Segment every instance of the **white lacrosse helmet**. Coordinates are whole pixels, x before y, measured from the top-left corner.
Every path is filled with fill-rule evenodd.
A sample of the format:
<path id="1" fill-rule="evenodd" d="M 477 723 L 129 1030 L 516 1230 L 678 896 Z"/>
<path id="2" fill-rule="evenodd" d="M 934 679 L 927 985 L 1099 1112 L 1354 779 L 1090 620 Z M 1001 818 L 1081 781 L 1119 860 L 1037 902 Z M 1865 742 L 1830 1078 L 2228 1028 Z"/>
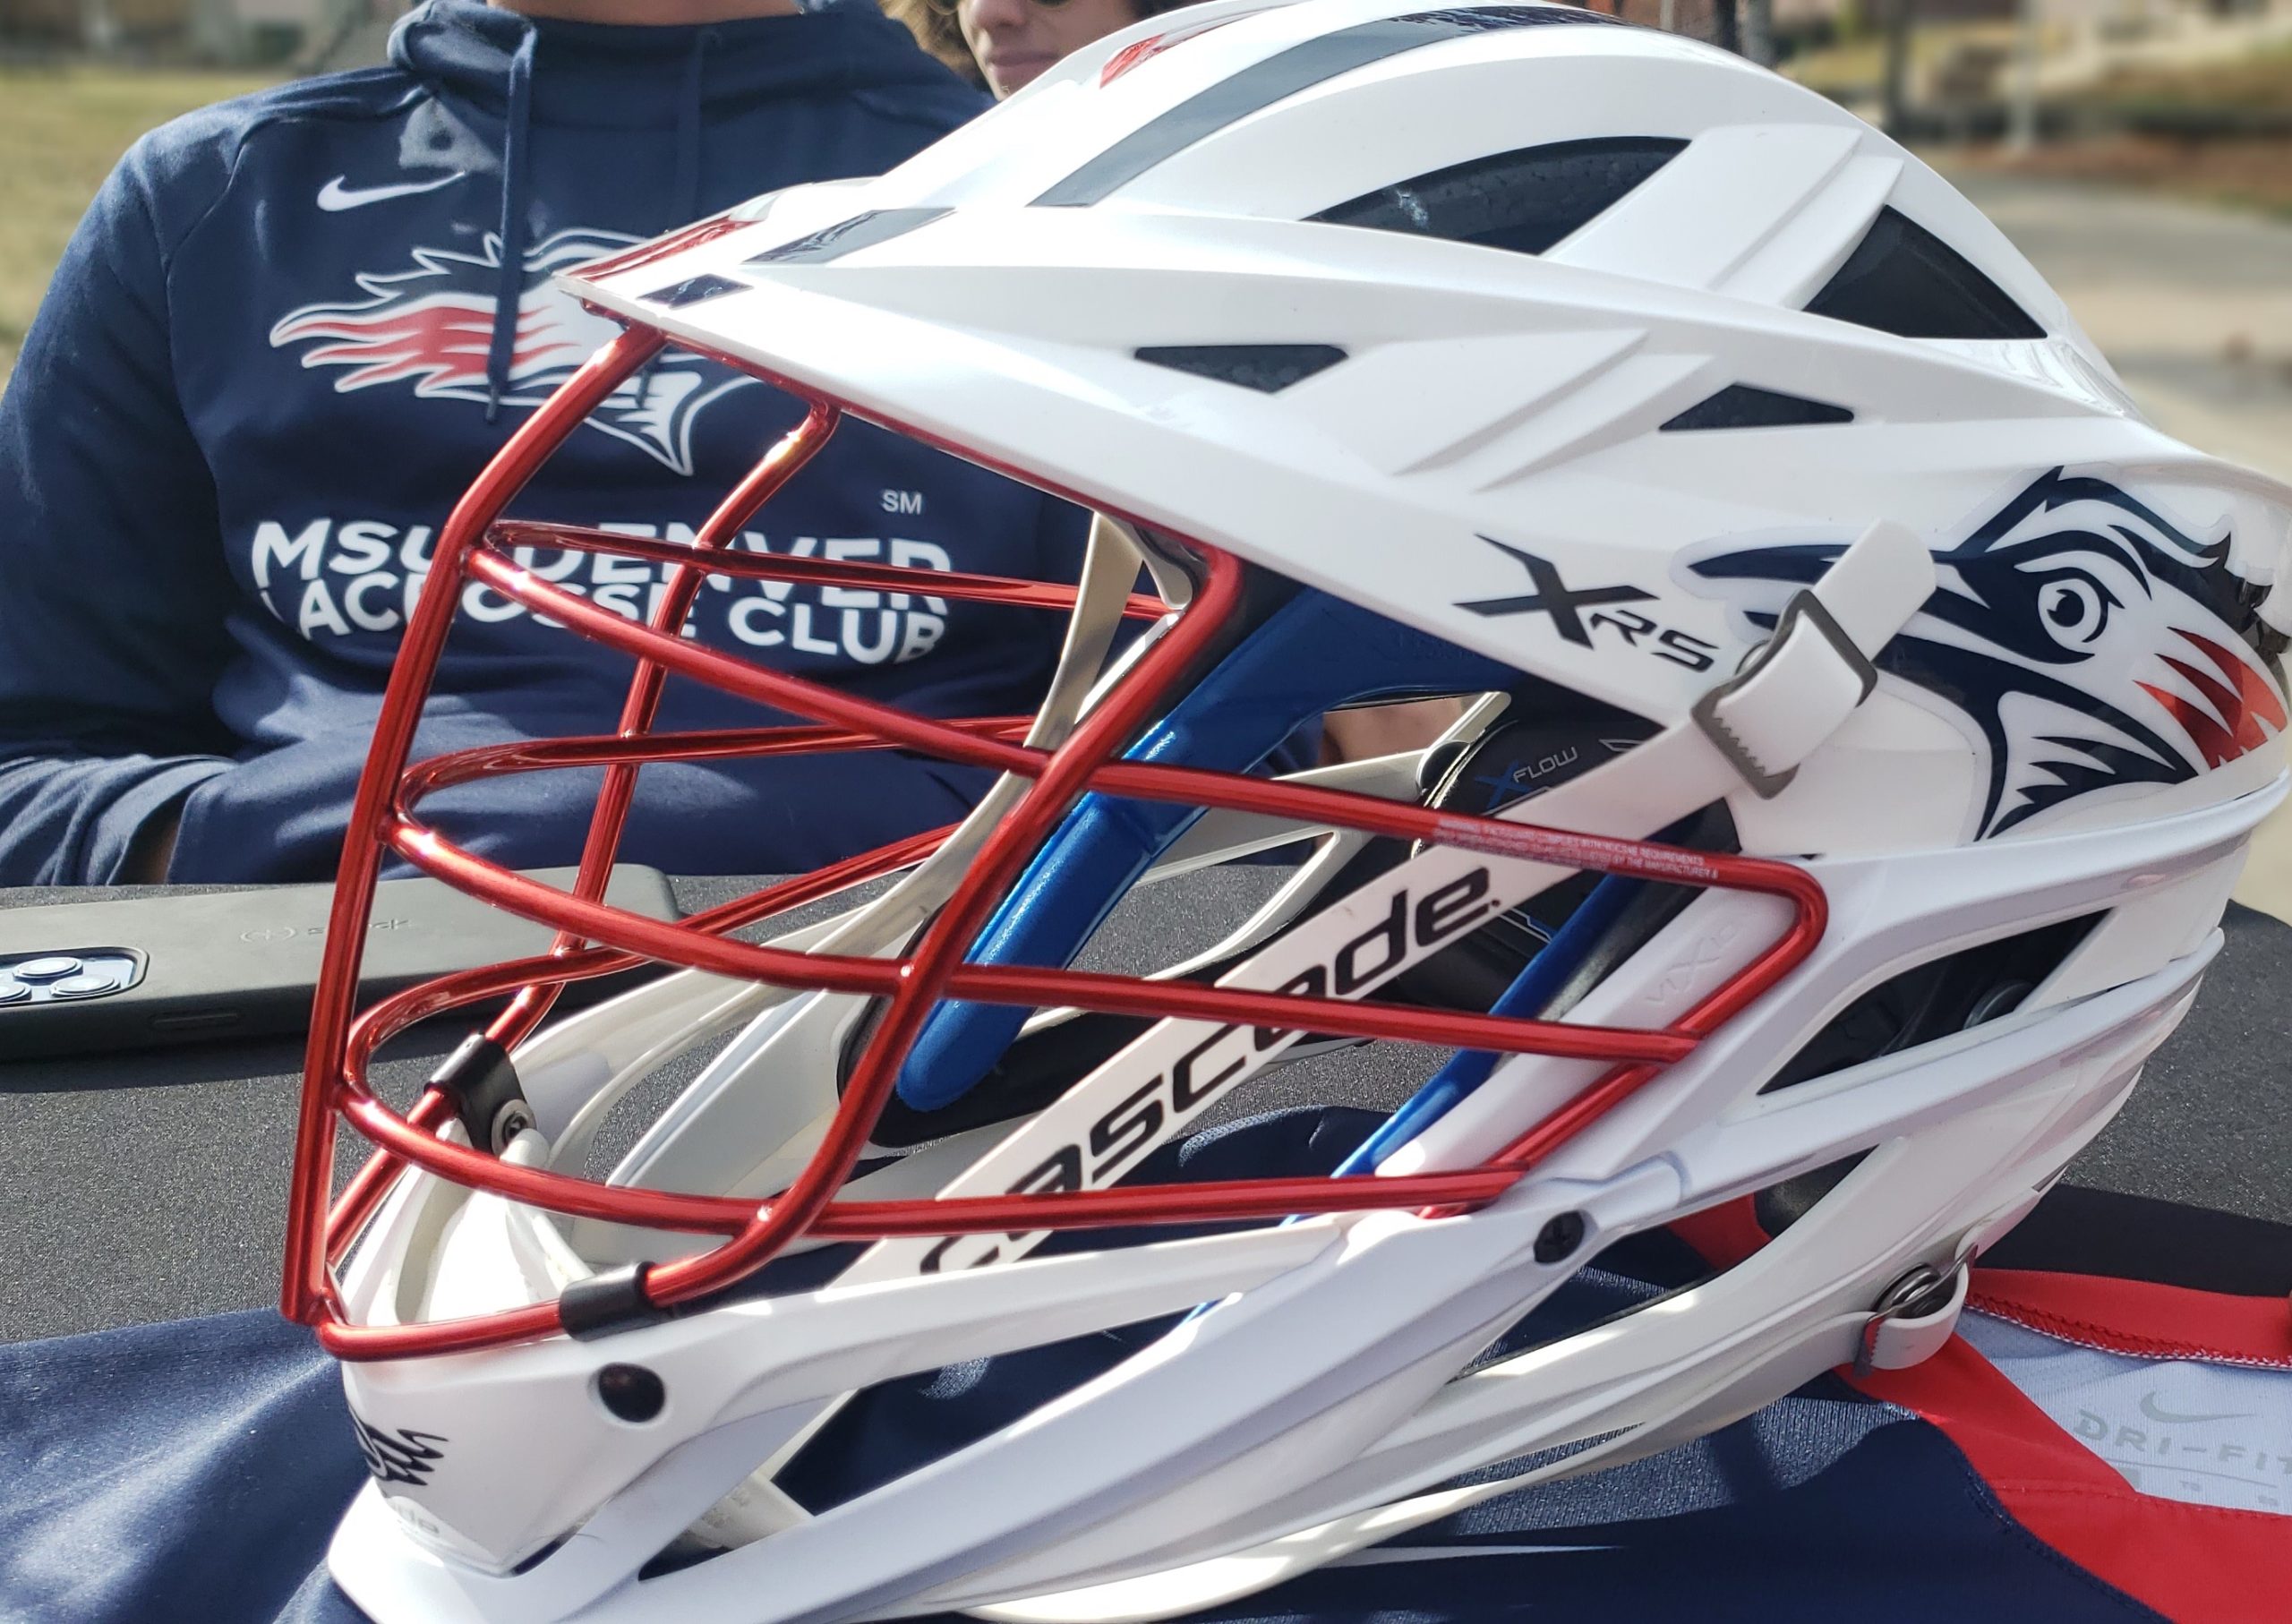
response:
<path id="1" fill-rule="evenodd" d="M 2028 263 L 1934 172 L 1828 101 L 1724 54 L 1564 6 L 1222 0 L 1115 35 L 882 179 L 793 188 L 563 279 L 627 330 L 535 416 L 455 513 L 405 644 L 346 842 L 302 1126 L 285 1306 L 338 1354 L 372 1473 L 330 1551 L 338 1583 L 380 1620 L 828 1620 L 958 1609 L 1011 1621 L 1163 1618 L 1239 1595 L 1497 1492 L 1647 1455 L 1727 1423 L 1830 1366 L 1906 1364 L 1946 1338 L 1977 1256 L 2107 1123 L 2194 994 L 2252 828 L 2279 801 L 2292 491 L 2156 431 Z M 893 746 L 1004 771 L 971 819 L 671 925 L 601 900 L 639 763 Z M 848 412 L 1078 500 L 1099 514 L 1076 588 L 741 551 L 727 543 Z M 1035 717 L 930 721 L 808 684 L 677 634 L 705 577 L 780 589 L 1027 604 L 1071 617 L 1059 669 Z M 531 468 L 665 342 L 772 380 L 813 408 L 689 546 L 497 519 Z M 620 731 L 407 763 L 414 723 L 465 584 L 481 583 L 639 662 Z M 1266 1075 L 1368 1040 L 1454 1051 L 1414 1097 L 1343 1156 L 1188 1181 L 1167 1150 Z M 558 951 L 352 1008 L 377 865 L 388 851 L 561 932 Z M 422 795 L 483 774 L 603 765 L 605 785 L 579 883 L 567 894 L 482 861 L 419 821 Z M 1080 1339 L 1112 1353 L 955 1436 L 822 1493 L 858 1415 L 937 1370 Z M 1765 1244 L 1638 1312 L 1498 1344 L 1604 1247 L 1749 1201 Z M 1274 893 L 1221 942 L 1146 978 L 1070 969 L 1133 889 L 1280 849 Z M 1444 694 L 1467 703 L 1434 748 L 1278 778 L 1249 774 L 1297 724 L 1336 707 Z M 402 1116 L 364 1081 L 375 1047 L 417 1017 L 514 993 Z M 626 620 L 519 567 L 521 544 L 612 551 L 668 572 L 650 624 Z M 663 735 L 652 723 L 665 676 L 712 682 L 818 724 Z M 680 970 L 570 1017 L 550 1010 L 562 984 L 648 961 Z M 327 1212 L 338 1116 L 382 1148 Z"/>

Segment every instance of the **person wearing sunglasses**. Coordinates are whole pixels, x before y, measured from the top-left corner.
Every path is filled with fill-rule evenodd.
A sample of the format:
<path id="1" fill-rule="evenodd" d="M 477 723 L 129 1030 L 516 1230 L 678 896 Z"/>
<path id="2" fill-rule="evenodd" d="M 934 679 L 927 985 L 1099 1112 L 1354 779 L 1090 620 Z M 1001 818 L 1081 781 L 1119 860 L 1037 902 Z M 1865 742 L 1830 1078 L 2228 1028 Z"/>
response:
<path id="1" fill-rule="evenodd" d="M 905 24 L 927 50 L 971 80 L 985 85 L 998 98 L 1010 96 L 1067 55 L 1137 21 L 1176 9 L 1188 0 L 883 0 L 883 10 Z"/>

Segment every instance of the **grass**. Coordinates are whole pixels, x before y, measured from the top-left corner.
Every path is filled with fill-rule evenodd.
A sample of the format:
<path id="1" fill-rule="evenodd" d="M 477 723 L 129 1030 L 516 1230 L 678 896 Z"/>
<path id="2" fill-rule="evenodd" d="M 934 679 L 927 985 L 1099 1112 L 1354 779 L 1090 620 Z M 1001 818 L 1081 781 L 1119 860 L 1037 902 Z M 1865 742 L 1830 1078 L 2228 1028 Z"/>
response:
<path id="1" fill-rule="evenodd" d="M 58 258 L 91 197 L 122 153 L 142 132 L 190 109 L 261 87 L 264 79 L 186 72 L 141 72 L 73 68 L 0 73 L 0 150 L 19 157 L 0 168 L 0 381 L 4 381 Z"/>
<path id="2" fill-rule="evenodd" d="M 1951 149 L 1948 160 L 1966 167 L 2006 170 L 2041 178 L 2094 182 L 2136 188 L 2292 220 L 2292 133 L 2281 132 L 2280 116 L 2292 113 L 2292 44 L 2276 44 L 2234 60 L 2185 66 L 2123 67 L 2109 76 L 2051 99 L 2050 109 L 2085 132 L 2048 140 L 2029 153 L 2014 153 L 1994 144 Z M 1866 38 L 1792 58 L 1785 73 L 1833 98 L 1867 103 L 1876 98 L 1881 66 L 1878 41 Z M 1912 34 L 1913 58 L 1920 70 L 1932 70 L 1953 54 L 1974 48 L 2009 53 L 2014 38 L 2011 23 L 1962 23 L 1923 26 Z M 2257 115 L 2261 124 L 2242 133 L 2234 127 L 2236 115 Z M 2181 115 L 2190 127 L 2176 127 Z"/>
<path id="3" fill-rule="evenodd" d="M 2292 42 L 2262 49 L 2239 60 L 2180 68 L 2122 68 L 2096 85 L 2068 98 L 2073 104 L 2134 113 L 2185 107 L 2224 108 L 2271 113 L 2292 113 Z"/>
<path id="4" fill-rule="evenodd" d="M 1851 102 L 1874 100 L 1880 92 L 1884 66 L 1883 41 L 1877 34 L 1870 34 L 1790 57 L 1780 70 L 1787 76 L 1833 98 Z M 1926 24 L 1912 30 L 1910 39 L 1911 79 L 1913 84 L 1953 54 L 1969 47 L 2010 52 L 2016 34 L 2011 22 L 1977 21 Z"/>
<path id="5" fill-rule="evenodd" d="M 2101 116 L 2135 117 L 2183 111 L 2292 113 L 2292 42 L 2265 46 L 2239 59 L 2191 65 L 2123 66 L 2096 82 L 2050 98 L 2056 105 Z M 1795 56 L 1782 67 L 1786 75 L 1837 100 L 1869 100 L 1878 94 L 1884 67 L 1880 39 L 1869 36 Z M 1930 74 L 1961 54 L 1980 51 L 2001 64 L 2010 63 L 2018 35 L 2011 22 L 1931 23 L 1912 30 L 1911 85 L 1914 94 Z M 2001 67 L 1994 89 L 2001 96 L 2009 81 L 2010 67 Z"/>

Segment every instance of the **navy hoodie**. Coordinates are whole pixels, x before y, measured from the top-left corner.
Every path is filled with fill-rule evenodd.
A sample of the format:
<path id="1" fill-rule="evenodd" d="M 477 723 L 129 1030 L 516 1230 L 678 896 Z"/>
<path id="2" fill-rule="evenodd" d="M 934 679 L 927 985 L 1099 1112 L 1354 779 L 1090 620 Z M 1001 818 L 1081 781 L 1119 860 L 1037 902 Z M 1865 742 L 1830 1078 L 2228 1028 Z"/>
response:
<path id="1" fill-rule="evenodd" d="M 146 135 L 112 175 L 69 245 L 0 408 L 0 885 L 113 881 L 146 823 L 180 808 L 173 880 L 327 878 L 402 626 L 449 506 L 517 425 L 614 329 L 547 286 L 549 274 L 785 184 L 884 171 L 986 105 L 870 6 L 687 29 L 541 23 L 463 0 L 433 0 L 398 26 L 388 67 L 294 83 L 198 112 Z M 696 636 L 776 666 L 941 716 L 1030 710 L 1056 654 L 1056 614 L 716 577 L 698 600 Z M 749 549 L 1071 580 L 1080 561 L 1082 516 L 1020 485 L 851 422 L 744 534 Z M 978 772 L 885 751 L 646 772 L 625 855 L 681 873 L 798 870 L 959 816 L 983 783 Z M 596 412 L 512 507 L 514 514 L 684 538 L 800 410 L 791 398 L 728 369 L 671 351 Z M 466 589 L 416 755 L 517 737 L 612 731 L 630 665 L 489 592 Z M 461 787 L 423 805 L 449 834 L 519 866 L 571 860 L 594 797 L 594 774 L 556 772 Z M 533 568 L 625 614 L 644 614 L 661 588 L 660 571 L 628 560 L 541 551 Z M 773 713 L 672 680 L 663 727 L 756 725 Z"/>

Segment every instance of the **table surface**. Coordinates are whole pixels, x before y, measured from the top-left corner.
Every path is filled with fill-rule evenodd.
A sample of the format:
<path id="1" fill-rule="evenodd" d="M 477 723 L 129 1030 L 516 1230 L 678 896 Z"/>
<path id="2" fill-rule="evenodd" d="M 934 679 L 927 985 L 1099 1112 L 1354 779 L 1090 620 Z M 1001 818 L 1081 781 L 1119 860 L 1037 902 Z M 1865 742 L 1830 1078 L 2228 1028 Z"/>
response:
<path id="1" fill-rule="evenodd" d="M 0 1065 L 0 1342 L 269 1304 L 276 1298 L 301 1063 L 299 1041 L 286 1038 Z M 2155 1058 L 2125 1110 L 2071 1168 L 2073 1182 L 2292 1223 L 2292 927 L 2238 907 L 2226 921 L 2227 943 L 2187 1021 Z M 1285 870 L 1219 870 L 1142 891 L 1109 924 L 1090 956 L 1100 968 L 1167 964 L 1213 940 L 1224 923 L 1255 905 Z M 1439 1055 L 1405 1046 L 1375 1045 L 1280 1070 L 1243 1092 L 1247 1110 L 1316 1101 L 1390 1107 L 1427 1074 Z M 440 1031 L 415 1055 L 384 1064 L 376 1074 L 382 1093 L 403 1102 L 458 1032 Z M 676 880 L 679 904 L 691 911 L 753 889 L 755 879 Z M 0 906 L 37 904 L 101 893 L 30 891 L 0 892 Z"/>

